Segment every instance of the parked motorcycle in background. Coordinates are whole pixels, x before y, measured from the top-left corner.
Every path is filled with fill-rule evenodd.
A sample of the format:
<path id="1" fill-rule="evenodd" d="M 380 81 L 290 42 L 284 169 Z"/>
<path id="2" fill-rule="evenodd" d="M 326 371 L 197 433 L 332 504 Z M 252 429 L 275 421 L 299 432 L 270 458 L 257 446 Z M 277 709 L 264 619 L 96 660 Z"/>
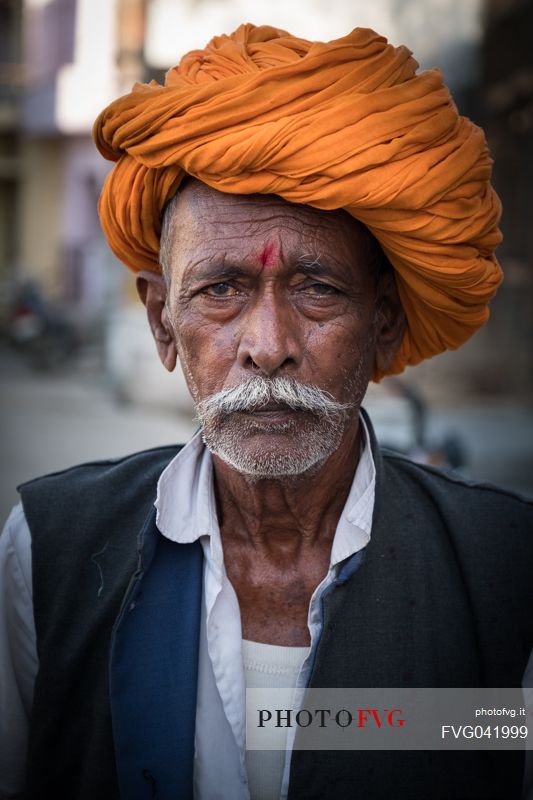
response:
<path id="1" fill-rule="evenodd" d="M 65 318 L 61 311 L 46 302 L 37 283 L 33 281 L 28 281 L 15 288 L 11 302 L 8 308 L 5 329 L 6 336 L 10 344 L 29 361 L 32 367 L 39 370 L 48 371 L 63 367 L 75 353 L 79 343 L 76 330 Z"/>

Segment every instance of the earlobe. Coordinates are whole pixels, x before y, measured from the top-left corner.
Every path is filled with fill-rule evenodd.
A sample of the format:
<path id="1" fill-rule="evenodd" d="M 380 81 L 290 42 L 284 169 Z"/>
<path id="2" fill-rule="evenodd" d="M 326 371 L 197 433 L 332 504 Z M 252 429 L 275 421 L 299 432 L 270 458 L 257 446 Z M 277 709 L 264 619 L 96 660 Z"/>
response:
<path id="1" fill-rule="evenodd" d="M 174 370 L 177 360 L 177 352 L 172 327 L 165 304 L 167 295 L 165 280 L 160 274 L 143 270 L 136 276 L 136 284 L 138 295 L 145 306 L 149 325 L 156 344 L 157 352 L 162 363 L 170 373 Z"/>

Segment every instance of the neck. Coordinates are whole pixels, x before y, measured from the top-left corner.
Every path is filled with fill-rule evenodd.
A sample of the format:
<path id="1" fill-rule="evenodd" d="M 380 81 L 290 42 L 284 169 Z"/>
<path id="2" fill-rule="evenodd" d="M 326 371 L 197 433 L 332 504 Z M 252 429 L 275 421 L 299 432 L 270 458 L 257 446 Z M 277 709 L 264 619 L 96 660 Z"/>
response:
<path id="1" fill-rule="evenodd" d="M 253 479 L 237 471 L 222 461 L 218 456 L 214 456 L 215 482 L 219 520 L 223 538 L 241 546 L 250 545 L 265 552 L 276 553 L 292 558 L 309 547 L 321 546 L 330 549 L 337 523 L 348 495 L 359 459 L 360 445 L 360 420 L 356 417 L 345 431 L 338 449 L 316 469 L 301 475 L 271 479 Z"/>

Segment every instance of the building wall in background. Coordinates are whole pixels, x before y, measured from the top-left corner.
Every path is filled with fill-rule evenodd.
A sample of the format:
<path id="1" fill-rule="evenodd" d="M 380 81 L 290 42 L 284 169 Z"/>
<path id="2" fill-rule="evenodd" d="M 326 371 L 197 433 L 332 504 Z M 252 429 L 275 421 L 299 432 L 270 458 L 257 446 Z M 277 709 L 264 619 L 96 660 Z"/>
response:
<path id="1" fill-rule="evenodd" d="M 144 0 L 25 0 L 23 34 L 26 65 L 18 137 L 21 156 L 19 199 L 17 208 L 18 228 L 15 280 L 35 279 L 47 297 L 64 304 L 77 326 L 92 328 L 108 312 L 111 297 L 117 303 L 117 263 L 104 242 L 97 215 L 97 202 L 102 183 L 111 165 L 99 156 L 92 141 L 91 131 L 95 116 L 104 106 L 144 74 L 138 58 L 142 43 Z"/>
<path id="2" fill-rule="evenodd" d="M 20 174 L 21 162 L 19 148 L 20 103 L 24 80 L 24 72 L 22 50 L 22 9 L 19 0 L 4 0 L 0 5 L 0 288 L 5 289 L 16 269 L 17 249 L 17 229 L 18 223 L 17 206 L 20 182 Z M 0 304 L 0 320 L 4 315 L 4 300 Z"/>
<path id="3" fill-rule="evenodd" d="M 0 133 L 0 282 L 6 281 L 13 270 L 17 254 L 16 232 L 18 223 L 17 206 L 20 181 L 20 173 L 21 161 L 19 153 L 18 135 L 8 130 Z"/>
<path id="4" fill-rule="evenodd" d="M 533 399 L 533 105 L 533 4 L 528 0 L 489 0 L 486 9 L 485 35 L 482 48 L 483 92 L 485 107 L 484 124 L 495 161 L 494 180 L 504 206 L 502 222 L 504 240 L 499 252 L 504 270 L 505 280 L 494 304 L 493 327 L 498 345 L 499 360 L 508 385 Z"/>
<path id="5" fill-rule="evenodd" d="M 61 296 L 59 281 L 60 267 L 60 217 L 63 170 L 62 149 L 63 144 L 60 137 L 23 137 L 21 141 L 21 160 L 22 164 L 18 210 L 19 221 L 18 232 L 19 236 L 17 265 L 19 278 L 23 280 L 29 278 L 37 281 L 46 293 L 55 299 Z"/>

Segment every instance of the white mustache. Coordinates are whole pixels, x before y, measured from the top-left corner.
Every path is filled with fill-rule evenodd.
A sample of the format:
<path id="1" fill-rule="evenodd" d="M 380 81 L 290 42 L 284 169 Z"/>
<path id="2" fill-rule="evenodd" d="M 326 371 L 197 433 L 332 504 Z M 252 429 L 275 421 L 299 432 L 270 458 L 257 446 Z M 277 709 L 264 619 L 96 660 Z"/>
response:
<path id="1" fill-rule="evenodd" d="M 342 403 L 337 401 L 327 392 L 313 385 L 302 384 L 294 378 L 280 377 L 269 379 L 255 376 L 236 386 L 222 390 L 201 401 L 196 408 L 199 421 L 203 422 L 221 414 L 229 414 L 241 411 L 252 411 L 271 402 L 282 404 L 294 410 L 309 412 L 319 416 L 331 417 L 339 415 L 353 407 L 354 403 Z"/>

